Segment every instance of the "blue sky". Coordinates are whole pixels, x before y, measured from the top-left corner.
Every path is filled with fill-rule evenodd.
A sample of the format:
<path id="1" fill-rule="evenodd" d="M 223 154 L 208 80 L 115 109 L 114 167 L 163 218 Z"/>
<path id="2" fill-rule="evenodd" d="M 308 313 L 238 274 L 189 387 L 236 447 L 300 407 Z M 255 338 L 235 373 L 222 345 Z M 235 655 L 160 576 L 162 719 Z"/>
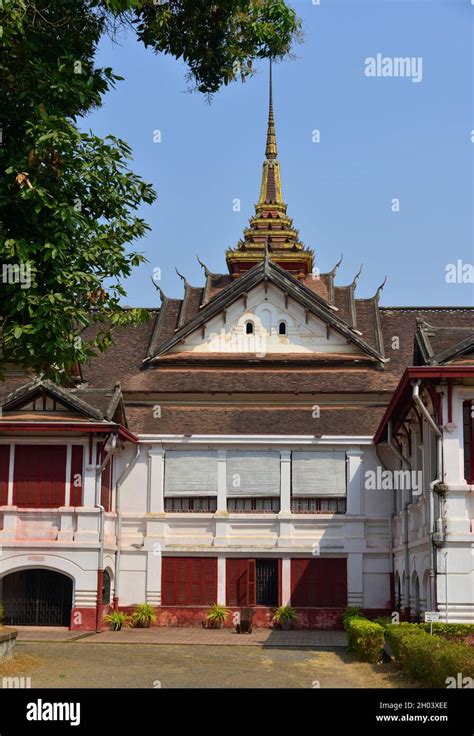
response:
<path id="1" fill-rule="evenodd" d="M 473 284 L 445 282 L 447 263 L 474 264 L 473 115 L 473 6 L 469 0 L 371 0 L 366 2 L 331 0 L 293 0 L 291 4 L 302 18 L 305 40 L 294 48 L 296 58 L 274 67 L 274 104 L 284 197 L 303 243 L 316 251 L 315 265 L 323 272 L 331 268 L 343 252 L 344 260 L 338 274 L 338 284 L 348 284 L 363 263 L 357 296 L 371 296 L 387 273 L 388 279 L 382 298 L 382 305 L 472 305 Z M 224 87 L 208 105 L 204 97 L 187 91 L 184 63 L 144 49 L 130 33 L 114 44 L 106 37 L 99 48 L 97 64 L 109 65 L 126 79 L 104 98 L 104 106 L 87 117 L 82 125 L 100 135 L 113 134 L 126 140 L 134 150 L 132 168 L 158 191 L 158 201 L 139 212 L 153 228 L 148 236 L 133 246 L 149 259 L 126 282 L 128 305 L 155 306 L 160 300 L 150 280 L 154 268 L 161 269 L 161 287 L 170 296 L 181 296 L 182 285 L 174 266 L 195 286 L 204 282 L 196 254 L 215 272 L 226 272 L 224 252 L 238 241 L 258 199 L 267 117 L 268 64 L 261 64 L 253 80 Z M 386 57 L 421 57 L 423 77 L 418 84 L 410 78 L 366 77 L 365 60 L 379 53 Z M 400 212 L 392 212 L 392 199 L 399 199 Z M 312 131 L 320 130 L 320 143 L 313 143 Z M 161 144 L 153 141 L 155 130 L 161 131 Z M 240 212 L 233 211 L 236 198 L 241 200 Z"/>

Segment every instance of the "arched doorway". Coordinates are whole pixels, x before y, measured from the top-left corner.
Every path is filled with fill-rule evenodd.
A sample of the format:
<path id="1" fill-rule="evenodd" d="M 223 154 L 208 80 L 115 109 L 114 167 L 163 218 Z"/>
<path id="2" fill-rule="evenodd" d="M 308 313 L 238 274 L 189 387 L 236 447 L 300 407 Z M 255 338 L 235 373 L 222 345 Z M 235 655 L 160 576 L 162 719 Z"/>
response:
<path id="1" fill-rule="evenodd" d="M 40 569 L 26 569 L 5 575 L 0 582 L 0 599 L 4 608 L 4 622 L 8 625 L 43 626 L 69 626 L 72 605 L 73 589 L 73 584 L 71 579 L 65 575 L 52 570 Z"/>

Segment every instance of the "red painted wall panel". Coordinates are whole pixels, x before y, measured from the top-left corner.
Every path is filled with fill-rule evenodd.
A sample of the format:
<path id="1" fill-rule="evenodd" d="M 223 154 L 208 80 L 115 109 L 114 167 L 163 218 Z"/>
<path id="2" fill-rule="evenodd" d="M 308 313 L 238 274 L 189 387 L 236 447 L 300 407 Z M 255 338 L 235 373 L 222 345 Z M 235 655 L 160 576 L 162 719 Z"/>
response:
<path id="1" fill-rule="evenodd" d="M 13 505 L 27 507 L 58 507 L 65 504 L 66 449 L 65 445 L 19 445 L 15 445 Z"/>
<path id="2" fill-rule="evenodd" d="M 291 605 L 297 607 L 343 607 L 347 605 L 347 562 L 345 558 L 319 559 L 291 559 Z"/>
<path id="3" fill-rule="evenodd" d="M 9 472 L 10 450 L 10 445 L 0 445 L 0 506 L 8 504 L 8 488 Z"/>
<path id="4" fill-rule="evenodd" d="M 217 558 L 179 557 L 163 557 L 162 562 L 162 606 L 207 606 L 217 601 Z"/>
<path id="5" fill-rule="evenodd" d="M 72 445 L 71 462 L 70 493 L 70 505 L 75 507 L 83 505 L 83 447 L 78 445 Z"/>

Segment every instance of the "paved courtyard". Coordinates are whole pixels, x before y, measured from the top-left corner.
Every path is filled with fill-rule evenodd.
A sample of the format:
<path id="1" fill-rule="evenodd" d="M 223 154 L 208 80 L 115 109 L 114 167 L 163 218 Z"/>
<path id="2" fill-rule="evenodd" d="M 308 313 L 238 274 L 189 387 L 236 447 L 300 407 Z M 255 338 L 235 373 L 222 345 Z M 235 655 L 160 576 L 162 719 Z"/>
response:
<path id="1" fill-rule="evenodd" d="M 234 629 L 209 630 L 196 627 L 192 628 L 152 627 L 148 629 L 124 629 L 118 632 L 104 631 L 99 634 L 88 632 L 69 631 L 69 629 L 49 627 L 15 627 L 19 632 L 18 641 L 76 641 L 100 644 L 139 644 L 227 646 L 243 646 L 332 648 L 346 646 L 346 636 L 344 631 L 283 631 L 264 628 L 254 628 L 251 635 L 238 635 Z"/>
<path id="2" fill-rule="evenodd" d="M 396 688 L 414 686 L 399 675 L 390 664 L 372 665 L 354 661 L 343 647 L 300 648 L 295 646 L 259 643 L 239 645 L 201 643 L 190 645 L 183 640 L 177 644 L 146 642 L 147 631 L 140 631 L 141 643 L 126 643 L 131 631 L 112 638 L 108 633 L 74 640 L 52 641 L 17 641 L 16 659 L 5 668 L 0 668 L 0 687 L 2 676 L 30 677 L 32 688 L 113 688 L 117 687 L 138 688 L 328 688 L 332 687 L 353 688 Z M 205 634 L 224 634 L 228 632 L 201 632 Z M 173 631 L 186 633 L 186 629 Z"/>

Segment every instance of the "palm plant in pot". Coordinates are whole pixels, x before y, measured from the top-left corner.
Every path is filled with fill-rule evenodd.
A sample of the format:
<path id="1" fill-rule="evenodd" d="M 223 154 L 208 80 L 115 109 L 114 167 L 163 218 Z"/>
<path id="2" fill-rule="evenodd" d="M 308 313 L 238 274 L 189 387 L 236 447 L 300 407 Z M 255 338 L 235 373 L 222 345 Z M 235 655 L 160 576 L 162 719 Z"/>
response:
<path id="1" fill-rule="evenodd" d="M 136 605 L 131 617 L 132 626 L 140 628 L 147 628 L 151 625 L 155 624 L 157 620 L 157 614 L 155 609 L 151 604 L 143 603 L 145 604 Z"/>
<path id="2" fill-rule="evenodd" d="M 214 603 L 210 607 L 208 612 L 206 616 L 206 624 L 207 628 L 211 628 L 218 629 L 222 628 L 229 613 L 229 609 L 221 605 Z"/>
<path id="3" fill-rule="evenodd" d="M 131 617 L 122 611 L 112 611 L 104 616 L 104 621 L 109 624 L 111 630 L 118 631 L 122 629 L 122 627 L 128 627 L 131 621 Z"/>
<path id="4" fill-rule="evenodd" d="M 273 618 L 274 623 L 278 625 L 282 629 L 286 631 L 291 629 L 293 624 L 298 620 L 298 615 L 295 609 L 288 605 L 284 605 L 286 606 L 281 606 L 275 610 Z"/>

